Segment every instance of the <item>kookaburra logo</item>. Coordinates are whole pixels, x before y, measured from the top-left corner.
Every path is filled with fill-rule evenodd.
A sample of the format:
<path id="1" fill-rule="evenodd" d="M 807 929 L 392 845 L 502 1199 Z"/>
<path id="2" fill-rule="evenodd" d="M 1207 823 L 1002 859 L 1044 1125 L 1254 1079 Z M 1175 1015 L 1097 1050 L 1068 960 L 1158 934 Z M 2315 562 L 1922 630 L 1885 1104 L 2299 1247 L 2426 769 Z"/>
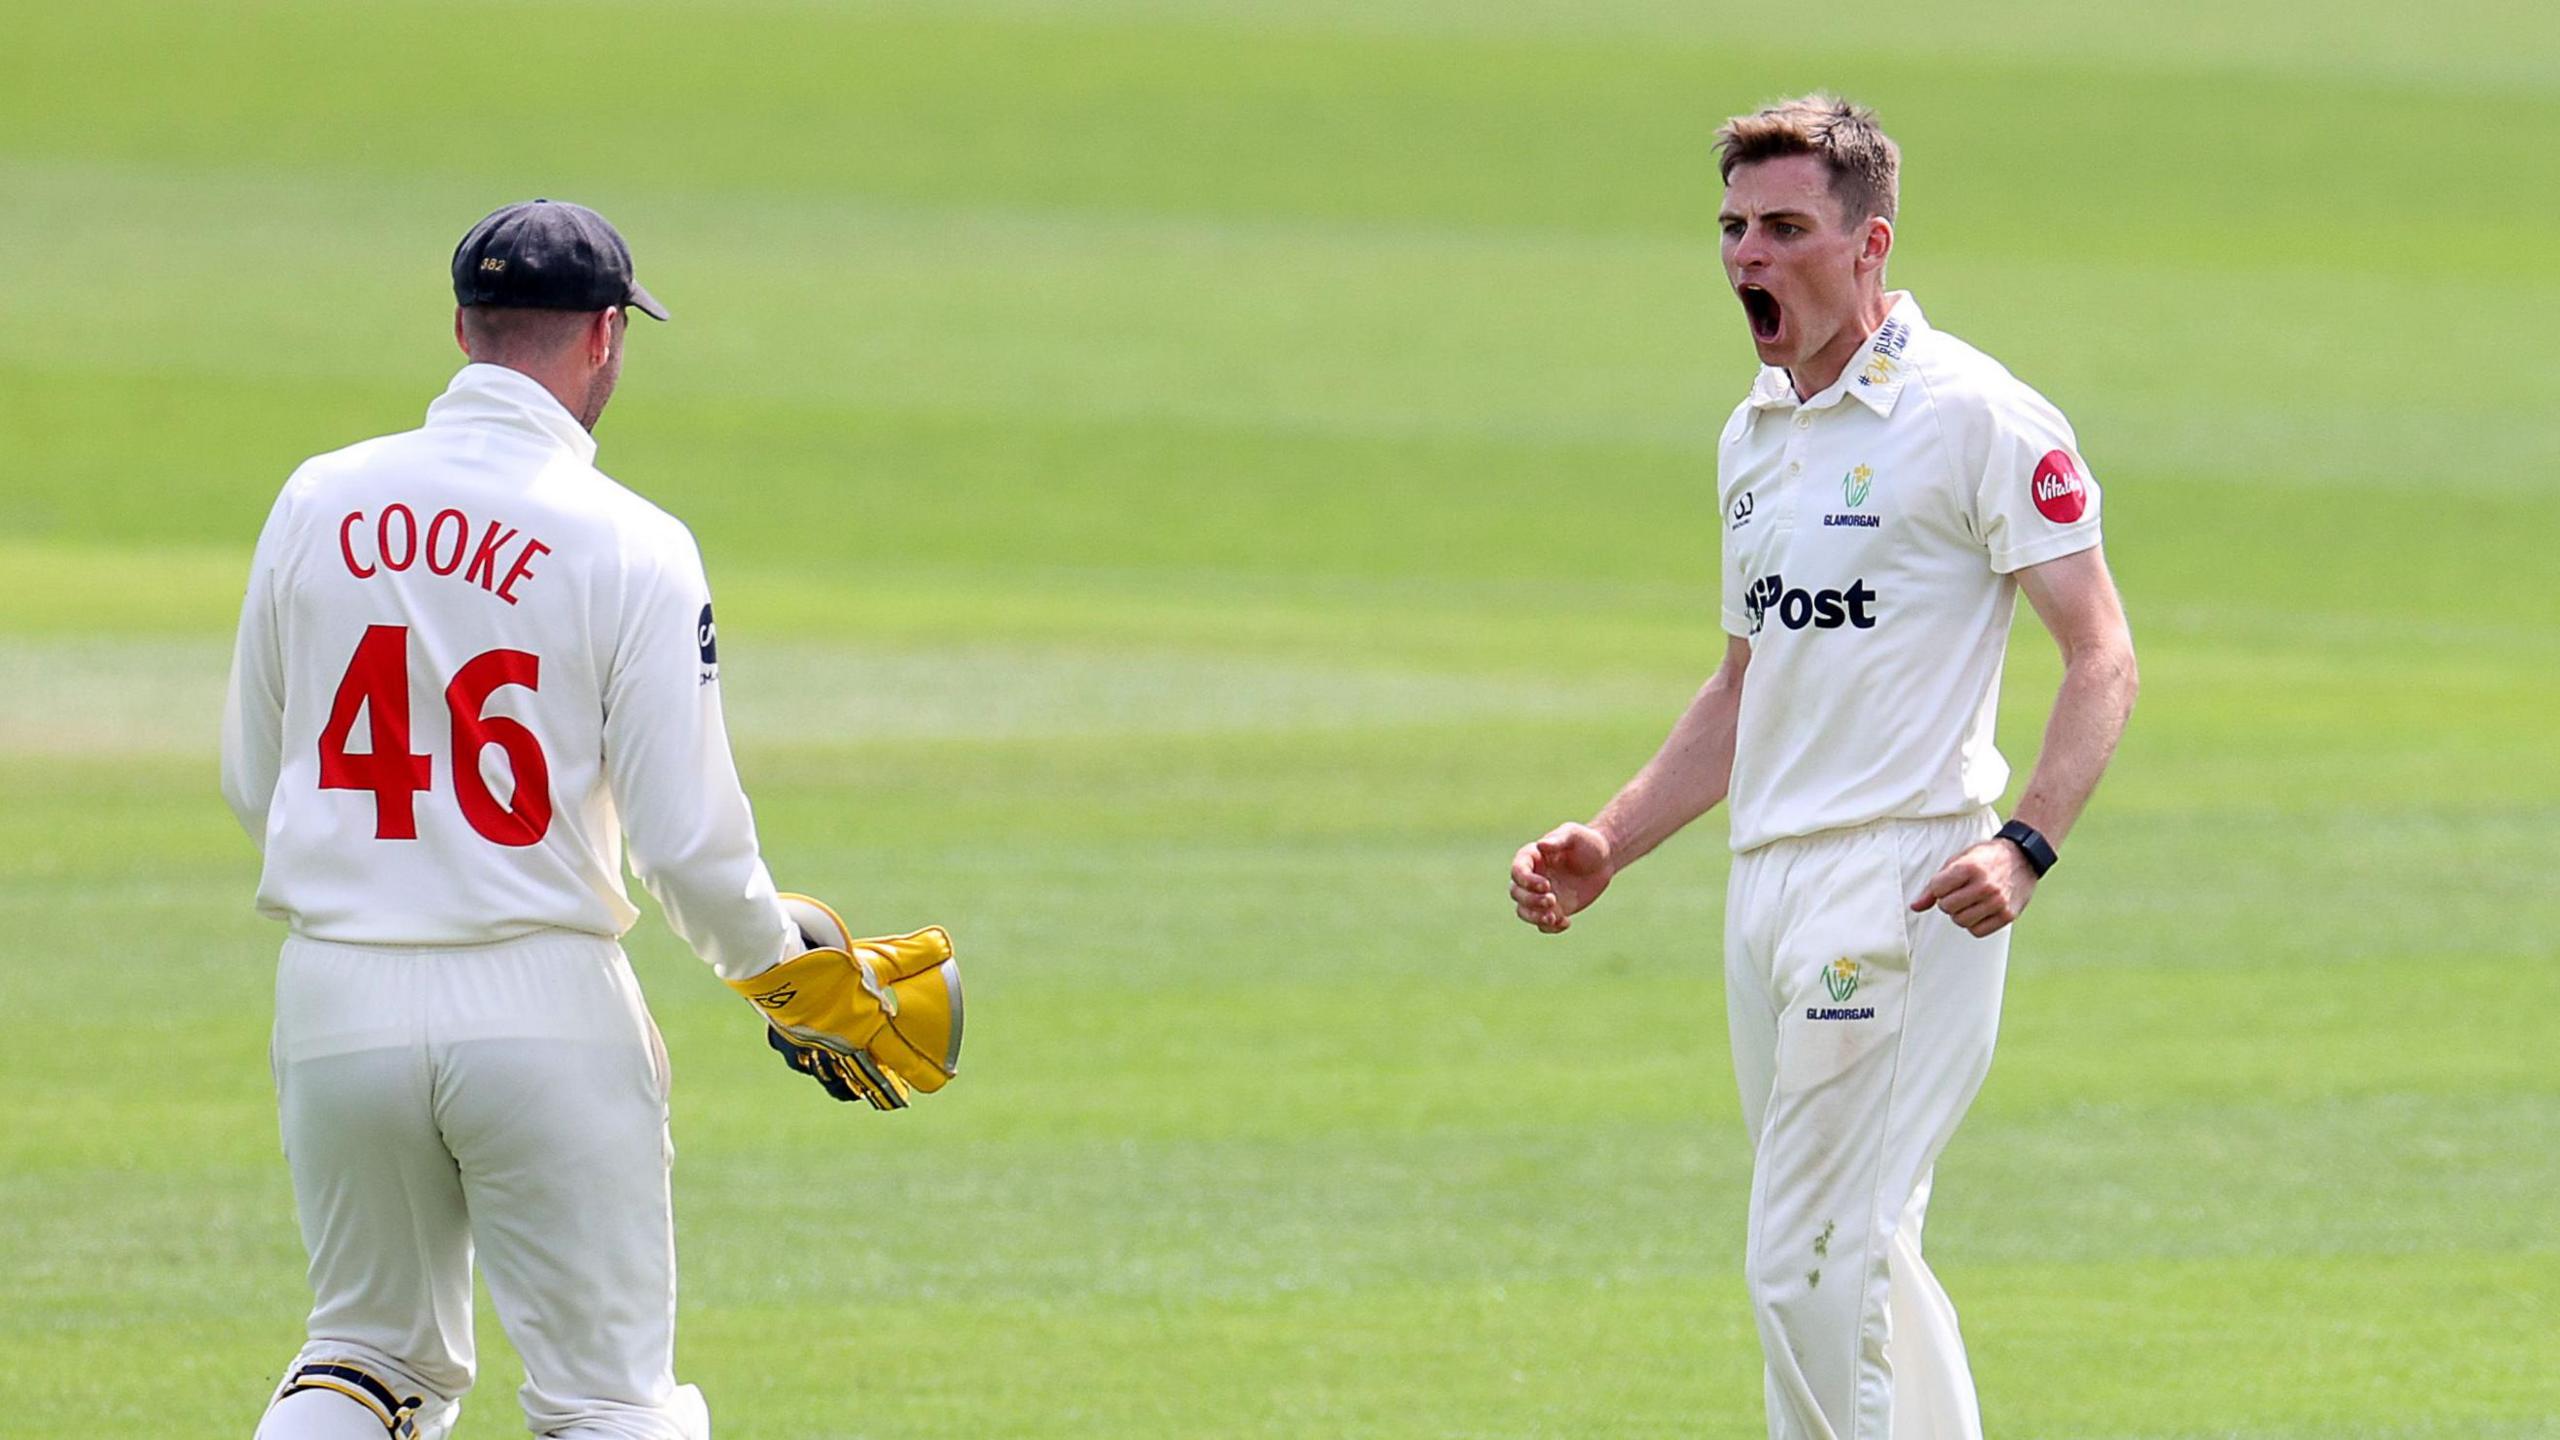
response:
<path id="1" fill-rule="evenodd" d="M 1787 589 L 1781 576 L 1771 573 L 1752 583 L 1746 591 L 1745 608 L 1752 635 L 1760 633 L 1765 619 L 1773 612 L 1780 623 L 1789 630 L 1854 628 L 1871 629 L 1878 624 L 1873 608 L 1878 596 L 1862 579 L 1853 580 L 1847 590 L 1827 589 L 1821 590 Z"/>

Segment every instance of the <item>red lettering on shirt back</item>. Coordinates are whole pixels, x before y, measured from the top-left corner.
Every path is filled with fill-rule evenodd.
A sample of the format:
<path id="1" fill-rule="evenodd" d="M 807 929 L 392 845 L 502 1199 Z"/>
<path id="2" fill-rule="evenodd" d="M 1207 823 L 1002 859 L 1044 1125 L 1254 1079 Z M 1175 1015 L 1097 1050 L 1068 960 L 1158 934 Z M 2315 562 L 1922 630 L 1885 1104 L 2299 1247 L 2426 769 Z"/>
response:
<path id="1" fill-rule="evenodd" d="M 532 578 L 531 563 L 537 555 L 550 553 L 550 547 L 537 540 L 529 541 L 504 580 L 497 588 L 496 595 L 510 605 L 518 603 L 512 588 L 521 580 Z"/>
<path id="2" fill-rule="evenodd" d="M 2081 519 L 2087 511 L 2087 489 L 2076 459 L 2066 450 L 2056 449 L 2045 454 L 2036 465 L 2031 481 L 2031 495 L 2038 513 L 2055 524 L 2071 524 Z"/>
<path id="3" fill-rule="evenodd" d="M 493 591 L 497 588 L 496 564 L 498 551 L 513 540 L 520 532 L 493 520 L 488 523 L 465 572 L 465 579 Z"/>
<path id="4" fill-rule="evenodd" d="M 433 789 L 434 757 L 412 751 L 408 626 L 376 624 L 365 631 L 338 686 L 318 746 L 319 789 L 369 791 L 375 796 L 377 840 L 418 839 L 417 796 Z M 445 689 L 452 748 L 450 771 L 456 799 L 471 828 L 490 842 L 509 847 L 532 846 L 545 838 L 553 816 L 548 762 L 538 734 L 523 720 L 485 713 L 495 692 L 511 686 L 539 690 L 540 657 L 517 649 L 494 649 L 467 660 Z M 504 751 L 511 779 L 509 798 L 499 800 L 481 769 L 483 753 L 492 744 Z M 360 716 L 367 720 L 369 750 L 357 754 L 346 748 Z"/>
<path id="5" fill-rule="evenodd" d="M 378 567 L 363 565 L 359 562 L 352 547 L 353 530 L 364 520 L 364 511 L 356 510 L 348 513 L 342 520 L 339 535 L 342 555 L 350 574 L 359 579 L 369 578 L 378 573 Z"/>
<path id="6" fill-rule="evenodd" d="M 440 576 L 450 576 L 461 566 L 469 539 L 470 520 L 458 510 L 447 508 L 438 511 L 430 522 L 426 536 L 426 561 L 429 571 Z M 448 549 L 439 538 L 449 533 L 451 538 Z"/>
<path id="7" fill-rule="evenodd" d="M 414 563 L 418 544 L 418 531 L 414 512 L 404 504 L 395 503 L 385 508 L 377 525 L 377 555 L 383 567 L 395 571 L 405 571 Z M 400 522 L 398 548 L 395 559 L 393 520 L 396 515 Z"/>
<path id="8" fill-rule="evenodd" d="M 457 508 L 437 509 L 422 534 L 413 508 L 394 502 L 370 520 L 364 509 L 352 510 L 342 518 L 338 536 L 343 563 L 354 578 L 369 579 L 384 571 L 407 572 L 423 555 L 426 570 L 438 576 L 458 576 L 512 605 L 520 603 L 514 587 L 536 576 L 531 566 L 538 556 L 553 553 L 552 547 L 499 520 L 489 520 L 475 543 L 471 537 L 472 519 Z M 371 532 L 370 564 L 355 548 L 361 531 L 369 528 Z M 509 549 L 516 551 L 512 562 L 501 568 Z"/>

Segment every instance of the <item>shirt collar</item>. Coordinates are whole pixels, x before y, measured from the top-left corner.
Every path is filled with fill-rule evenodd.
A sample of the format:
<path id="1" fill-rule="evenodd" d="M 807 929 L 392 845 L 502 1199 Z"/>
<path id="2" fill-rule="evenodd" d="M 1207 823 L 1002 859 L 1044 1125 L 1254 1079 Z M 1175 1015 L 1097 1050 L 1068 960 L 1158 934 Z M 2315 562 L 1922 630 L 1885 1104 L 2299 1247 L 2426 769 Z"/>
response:
<path id="1" fill-rule="evenodd" d="M 429 427 L 451 424 L 489 424 L 511 428 L 548 440 L 572 452 L 581 463 L 592 465 L 598 447 L 594 438 L 543 385 L 519 371 L 497 365 L 474 362 L 463 366 L 443 393 L 427 408 L 426 423 Z"/>
<path id="2" fill-rule="evenodd" d="M 1851 358 L 1838 380 L 1826 390 L 1801 402 L 1801 409 L 1824 409 L 1839 403 L 1844 395 L 1855 395 L 1881 416 L 1889 416 L 1908 378 L 1911 361 L 1907 353 L 1913 337 L 1928 328 L 1926 318 L 1910 292 L 1893 292 L 1887 318 Z M 1783 367 L 1763 366 L 1754 382 L 1747 402 L 1756 409 L 1798 408 L 1799 404 L 1791 378 Z"/>

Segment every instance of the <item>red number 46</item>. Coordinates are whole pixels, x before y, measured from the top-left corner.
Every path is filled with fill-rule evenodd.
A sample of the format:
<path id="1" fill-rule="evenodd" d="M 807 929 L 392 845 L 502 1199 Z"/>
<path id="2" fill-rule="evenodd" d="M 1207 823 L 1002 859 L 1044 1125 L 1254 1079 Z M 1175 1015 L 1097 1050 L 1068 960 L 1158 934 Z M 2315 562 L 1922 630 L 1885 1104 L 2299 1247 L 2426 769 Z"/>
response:
<path id="1" fill-rule="evenodd" d="M 515 719 L 481 714 L 493 692 L 512 685 L 538 690 L 540 658 L 520 650 L 492 649 L 467 660 L 444 690 L 454 747 L 451 767 L 456 799 L 475 832 L 496 844 L 519 847 L 537 844 L 547 832 L 552 813 L 547 761 L 533 732 Z M 406 626 L 372 625 L 365 631 L 339 684 L 319 744 L 319 788 L 372 791 L 377 804 L 377 839 L 416 839 L 415 794 L 431 788 L 432 756 L 411 752 Z M 480 773 L 480 752 L 493 743 L 505 751 L 514 779 L 510 800 L 499 802 Z M 367 714 L 370 753 L 352 754 L 345 748 L 360 710 Z"/>

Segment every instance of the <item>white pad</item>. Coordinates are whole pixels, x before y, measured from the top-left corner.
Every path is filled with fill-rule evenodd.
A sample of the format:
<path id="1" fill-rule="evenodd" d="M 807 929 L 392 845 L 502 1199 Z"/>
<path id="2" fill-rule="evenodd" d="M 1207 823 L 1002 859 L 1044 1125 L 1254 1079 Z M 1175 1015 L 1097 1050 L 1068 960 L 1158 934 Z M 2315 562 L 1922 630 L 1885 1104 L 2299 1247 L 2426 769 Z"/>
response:
<path id="1" fill-rule="evenodd" d="M 417 1394 L 414 1387 L 389 1387 L 395 1403 L 415 1397 L 419 1406 L 400 1408 L 396 1428 L 386 1425 L 378 1398 L 365 1385 L 320 1371 L 310 1371 L 299 1361 L 261 1420 L 253 1440 L 445 1440 L 459 1419 L 460 1403 Z M 360 1367 L 379 1384 L 388 1379 L 370 1367 Z M 325 1366 L 346 1366 L 353 1362 L 333 1360 L 317 1362 Z"/>
<path id="2" fill-rule="evenodd" d="M 385 1440 L 387 1432 L 378 1414 L 370 1407 L 340 1393 L 326 1390 L 300 1390 L 270 1405 L 256 1431 L 254 1440 Z"/>

